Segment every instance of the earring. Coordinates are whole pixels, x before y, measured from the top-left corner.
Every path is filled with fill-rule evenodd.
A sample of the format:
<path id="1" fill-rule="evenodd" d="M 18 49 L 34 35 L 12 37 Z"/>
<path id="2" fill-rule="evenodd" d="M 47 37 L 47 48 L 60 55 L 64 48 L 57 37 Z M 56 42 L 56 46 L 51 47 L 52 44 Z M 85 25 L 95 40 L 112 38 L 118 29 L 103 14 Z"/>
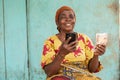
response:
<path id="1" fill-rule="evenodd" d="M 58 25 L 57 29 L 60 33 L 60 27 Z"/>

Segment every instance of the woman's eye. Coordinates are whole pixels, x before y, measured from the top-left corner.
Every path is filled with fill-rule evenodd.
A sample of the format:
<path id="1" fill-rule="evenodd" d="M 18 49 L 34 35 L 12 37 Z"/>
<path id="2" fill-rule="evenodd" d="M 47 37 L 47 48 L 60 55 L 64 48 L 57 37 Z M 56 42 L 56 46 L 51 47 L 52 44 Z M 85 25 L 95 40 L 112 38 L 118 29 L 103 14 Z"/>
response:
<path id="1" fill-rule="evenodd" d="M 74 15 L 72 14 L 67 15 L 69 16 L 64 15 L 60 16 L 60 20 L 63 19 L 73 19 L 74 17 Z"/>
<path id="2" fill-rule="evenodd" d="M 65 19 L 67 17 L 63 16 L 61 17 L 59 18 L 61 19 Z"/>
<path id="3" fill-rule="evenodd" d="M 68 16 L 73 19 L 75 17 L 71 14 Z"/>

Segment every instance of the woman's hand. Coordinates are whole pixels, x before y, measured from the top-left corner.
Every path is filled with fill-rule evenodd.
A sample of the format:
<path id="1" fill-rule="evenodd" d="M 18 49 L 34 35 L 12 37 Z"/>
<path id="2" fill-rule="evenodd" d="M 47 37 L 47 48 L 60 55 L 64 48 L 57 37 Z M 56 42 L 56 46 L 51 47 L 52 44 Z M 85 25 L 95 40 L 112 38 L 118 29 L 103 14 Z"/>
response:
<path id="1" fill-rule="evenodd" d="M 94 55 L 92 59 L 90 60 L 88 69 L 89 69 L 90 72 L 96 72 L 97 68 L 98 70 L 99 64 L 99 57 L 97 56 L 103 55 L 105 52 L 106 46 L 101 44 L 97 44 L 95 47 L 94 51 Z"/>
<path id="2" fill-rule="evenodd" d="M 69 43 L 69 42 L 71 38 L 70 36 L 66 41 L 63 42 L 60 48 L 59 53 L 64 56 L 71 52 L 75 50 L 77 45 L 77 40 L 73 42 Z"/>
<path id="3" fill-rule="evenodd" d="M 94 55 L 100 56 L 98 55 L 103 55 L 104 54 L 106 49 L 106 45 L 98 44 L 95 46 Z"/>

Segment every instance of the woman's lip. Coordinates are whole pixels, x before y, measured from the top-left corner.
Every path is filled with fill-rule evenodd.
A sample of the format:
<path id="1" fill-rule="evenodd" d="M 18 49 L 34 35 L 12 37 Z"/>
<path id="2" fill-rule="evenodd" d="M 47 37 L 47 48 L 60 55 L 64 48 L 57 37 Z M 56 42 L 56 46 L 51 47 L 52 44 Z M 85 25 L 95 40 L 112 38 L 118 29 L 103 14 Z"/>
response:
<path id="1" fill-rule="evenodd" d="M 71 26 L 73 24 L 69 23 L 65 23 L 64 25 L 67 26 Z"/>
<path id="2" fill-rule="evenodd" d="M 72 24 L 66 24 L 66 26 L 70 26 Z"/>

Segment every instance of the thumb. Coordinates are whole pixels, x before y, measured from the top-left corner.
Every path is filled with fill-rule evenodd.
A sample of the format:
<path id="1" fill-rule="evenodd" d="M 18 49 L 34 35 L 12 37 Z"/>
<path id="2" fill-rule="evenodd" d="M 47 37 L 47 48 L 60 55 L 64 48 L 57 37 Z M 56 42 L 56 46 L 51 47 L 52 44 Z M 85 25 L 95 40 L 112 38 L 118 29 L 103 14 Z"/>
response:
<path id="1" fill-rule="evenodd" d="M 71 37 L 70 37 L 64 42 L 67 44 L 68 44 L 71 39 Z"/>

